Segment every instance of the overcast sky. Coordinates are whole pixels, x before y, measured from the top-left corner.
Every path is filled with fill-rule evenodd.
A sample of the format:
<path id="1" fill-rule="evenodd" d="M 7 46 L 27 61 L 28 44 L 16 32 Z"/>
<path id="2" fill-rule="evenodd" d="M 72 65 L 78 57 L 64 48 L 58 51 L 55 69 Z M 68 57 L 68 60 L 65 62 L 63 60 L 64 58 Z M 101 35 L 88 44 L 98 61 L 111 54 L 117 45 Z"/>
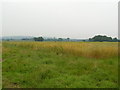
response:
<path id="1" fill-rule="evenodd" d="M 111 36 L 113 37 L 117 37 L 118 35 L 118 1 L 116 0 L 3 0 L 2 5 L 2 35 L 5 36 L 35 36 L 54 37 L 59 37 L 66 38 L 66 37 L 83 39 L 84 38 L 88 38 L 98 34 Z"/>

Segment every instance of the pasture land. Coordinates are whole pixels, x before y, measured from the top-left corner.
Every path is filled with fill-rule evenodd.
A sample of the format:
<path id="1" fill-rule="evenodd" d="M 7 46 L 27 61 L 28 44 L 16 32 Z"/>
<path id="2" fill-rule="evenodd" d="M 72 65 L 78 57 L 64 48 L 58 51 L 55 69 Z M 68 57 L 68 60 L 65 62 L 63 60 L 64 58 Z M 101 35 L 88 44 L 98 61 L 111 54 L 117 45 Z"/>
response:
<path id="1" fill-rule="evenodd" d="M 3 78 L 2 83 L 3 88 L 111 88 L 115 87 L 114 88 L 118 86 L 118 43 L 116 42 L 3 42 L 2 51 L 2 80 Z"/>

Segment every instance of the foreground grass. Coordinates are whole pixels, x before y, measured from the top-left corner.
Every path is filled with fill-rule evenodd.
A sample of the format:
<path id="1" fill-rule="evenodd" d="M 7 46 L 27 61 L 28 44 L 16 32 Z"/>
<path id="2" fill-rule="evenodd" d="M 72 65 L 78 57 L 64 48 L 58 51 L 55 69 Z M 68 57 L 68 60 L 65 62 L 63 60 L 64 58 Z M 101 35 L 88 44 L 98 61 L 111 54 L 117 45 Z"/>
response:
<path id="1" fill-rule="evenodd" d="M 3 88 L 11 88 L 9 87 L 16 88 L 108 88 L 117 87 L 118 79 L 118 69 L 117 48 L 117 43 L 111 43 L 107 42 L 101 43 L 95 43 L 69 42 L 3 42 L 3 56 L 2 54 L 3 60 L 2 66 L 3 72 Z"/>

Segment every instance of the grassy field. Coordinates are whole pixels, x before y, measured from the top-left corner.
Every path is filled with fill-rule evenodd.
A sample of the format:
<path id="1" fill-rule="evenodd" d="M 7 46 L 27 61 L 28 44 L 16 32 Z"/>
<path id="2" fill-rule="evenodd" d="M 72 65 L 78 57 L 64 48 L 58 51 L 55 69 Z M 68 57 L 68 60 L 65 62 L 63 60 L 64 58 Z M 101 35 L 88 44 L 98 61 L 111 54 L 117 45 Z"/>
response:
<path id="1" fill-rule="evenodd" d="M 2 87 L 5 88 L 57 88 L 111 88 L 115 87 L 114 88 L 118 86 L 118 43 L 116 42 L 3 42 L 2 51 L 2 72 L 3 78 L 2 83 L 3 83 Z"/>

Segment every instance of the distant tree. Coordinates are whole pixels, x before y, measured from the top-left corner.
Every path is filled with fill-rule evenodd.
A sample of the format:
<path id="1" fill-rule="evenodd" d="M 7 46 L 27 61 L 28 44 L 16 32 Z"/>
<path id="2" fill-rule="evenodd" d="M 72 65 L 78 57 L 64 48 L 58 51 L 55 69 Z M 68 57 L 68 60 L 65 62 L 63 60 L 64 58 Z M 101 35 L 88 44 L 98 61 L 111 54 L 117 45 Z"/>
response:
<path id="1" fill-rule="evenodd" d="M 36 41 L 37 41 L 37 38 L 36 37 L 32 38 Z"/>
<path id="2" fill-rule="evenodd" d="M 67 38 L 67 41 L 70 41 L 70 38 Z"/>
<path id="3" fill-rule="evenodd" d="M 24 39 L 20 39 L 23 40 L 31 40 L 27 38 L 22 38 Z"/>
<path id="4" fill-rule="evenodd" d="M 116 42 L 119 40 L 117 38 L 112 38 L 114 39 L 111 41 Z"/>
<path id="5" fill-rule="evenodd" d="M 34 40 L 37 41 L 44 41 L 44 38 L 42 37 L 34 37 Z"/>
<path id="6" fill-rule="evenodd" d="M 101 41 L 99 42 L 108 41 L 112 41 L 112 38 L 110 37 L 99 35 L 95 36 L 93 38 L 89 38 L 89 41 Z"/>
<path id="7" fill-rule="evenodd" d="M 62 38 L 58 38 L 58 41 L 63 41 L 63 39 Z"/>
<path id="8" fill-rule="evenodd" d="M 92 38 L 89 38 L 89 41 L 92 41 Z"/>
<path id="9" fill-rule="evenodd" d="M 44 41 L 44 38 L 42 37 L 38 37 L 39 41 Z"/>

